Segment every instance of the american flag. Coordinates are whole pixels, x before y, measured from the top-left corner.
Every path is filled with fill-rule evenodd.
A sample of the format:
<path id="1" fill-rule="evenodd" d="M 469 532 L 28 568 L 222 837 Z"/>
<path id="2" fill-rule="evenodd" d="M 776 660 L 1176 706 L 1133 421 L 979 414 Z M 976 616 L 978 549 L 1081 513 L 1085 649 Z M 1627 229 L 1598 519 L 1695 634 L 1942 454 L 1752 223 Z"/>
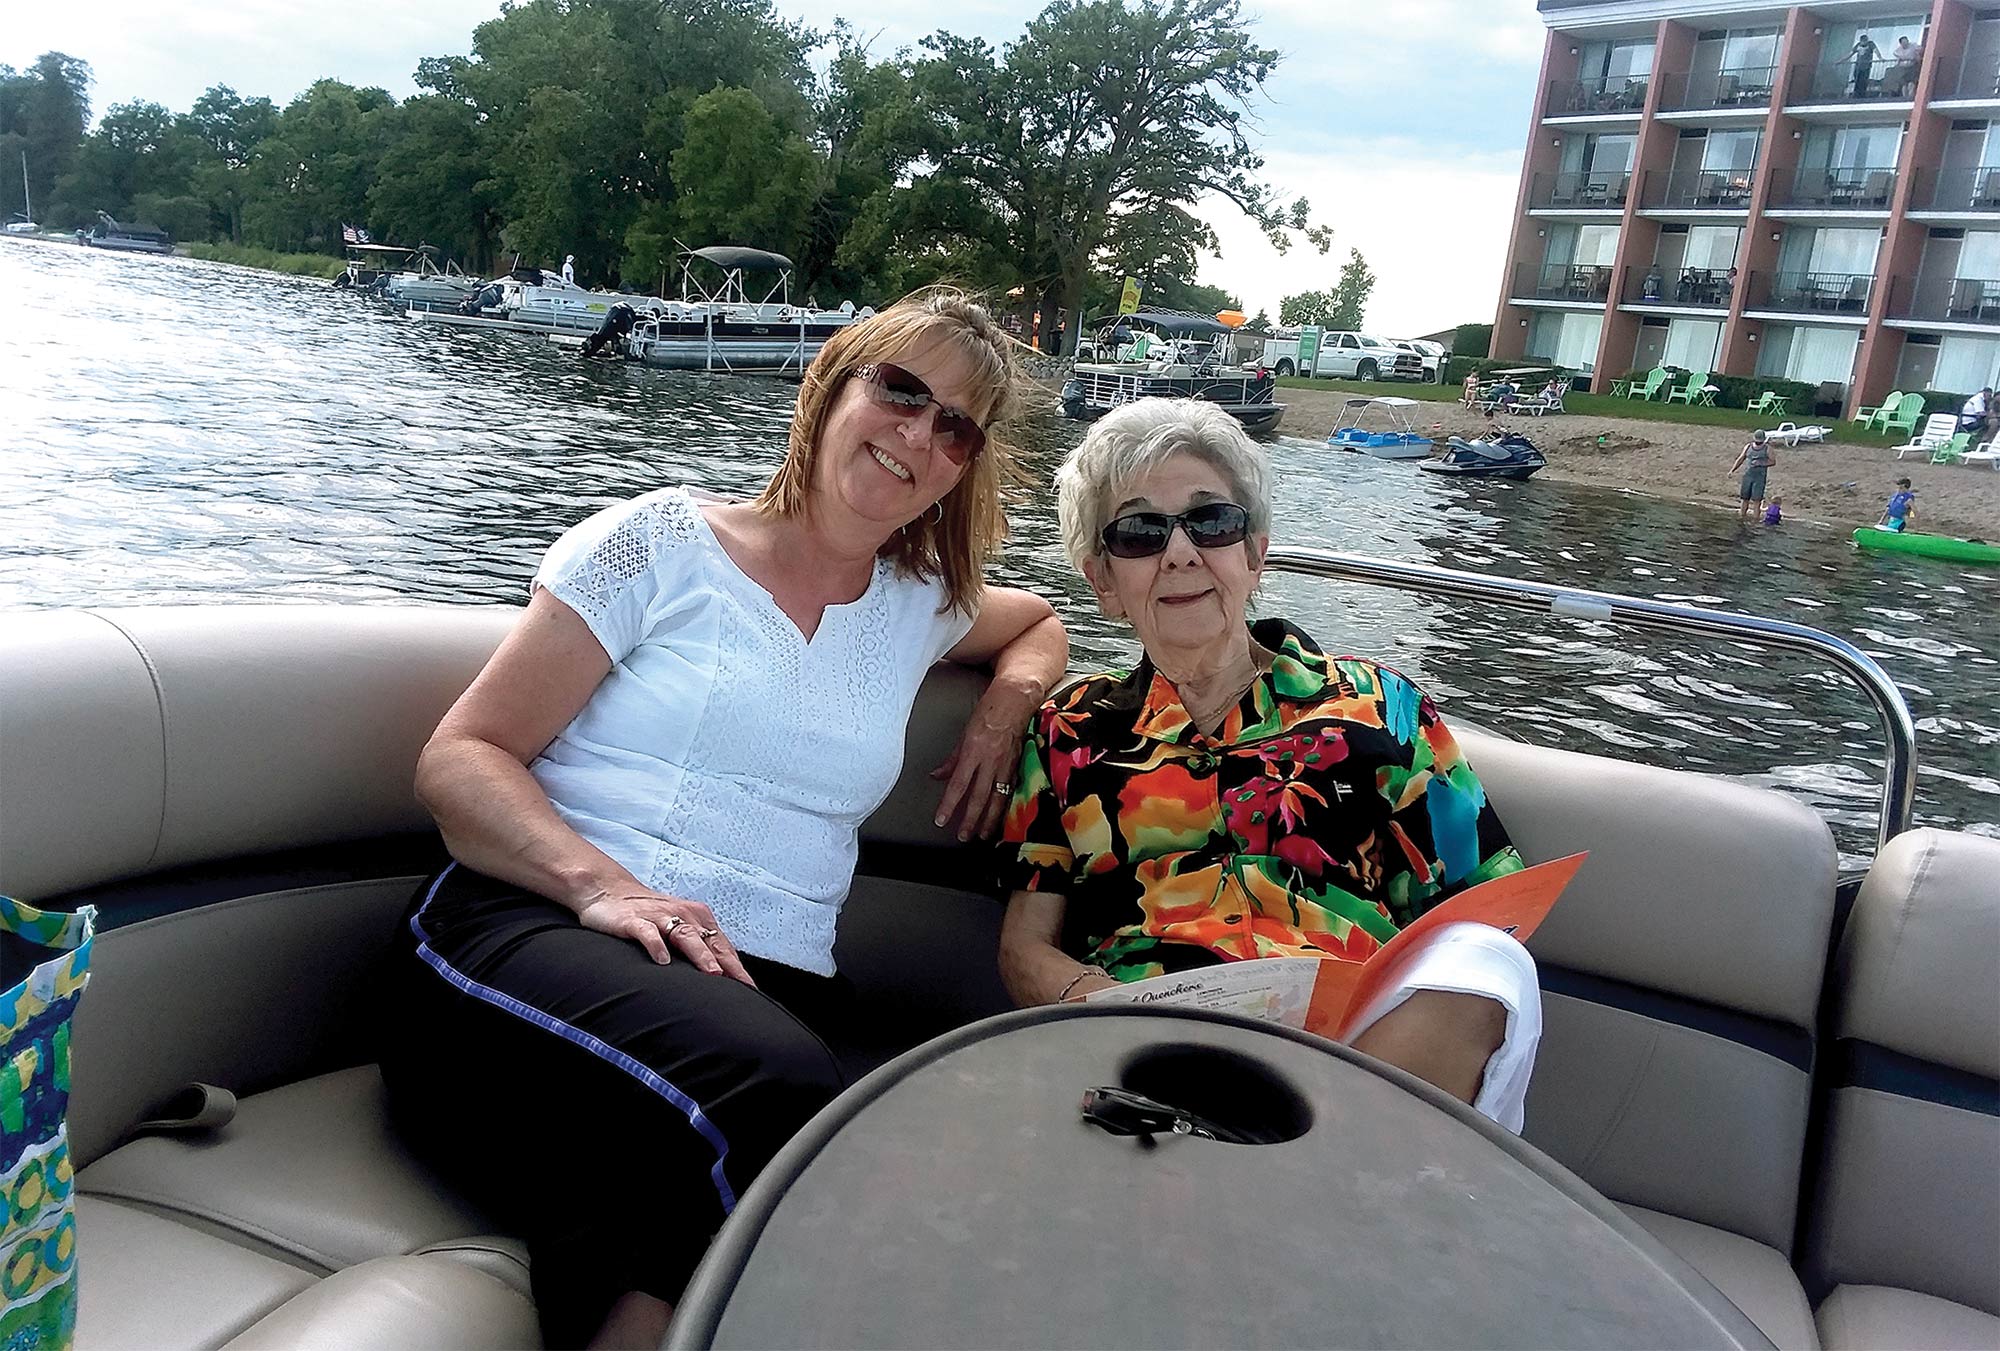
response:
<path id="1" fill-rule="evenodd" d="M 371 242 L 369 234 L 366 230 L 343 222 L 342 231 L 343 242 L 350 244 L 365 244 Z"/>

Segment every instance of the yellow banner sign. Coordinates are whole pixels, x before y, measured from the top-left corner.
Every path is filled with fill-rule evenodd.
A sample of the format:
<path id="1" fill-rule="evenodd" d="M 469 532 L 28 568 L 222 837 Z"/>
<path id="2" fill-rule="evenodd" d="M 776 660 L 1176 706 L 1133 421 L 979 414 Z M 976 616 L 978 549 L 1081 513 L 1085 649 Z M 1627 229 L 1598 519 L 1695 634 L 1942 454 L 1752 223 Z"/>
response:
<path id="1" fill-rule="evenodd" d="M 1135 313 L 1139 306 L 1141 286 L 1134 278 L 1127 276 L 1124 280 L 1118 314 L 1129 315 Z"/>

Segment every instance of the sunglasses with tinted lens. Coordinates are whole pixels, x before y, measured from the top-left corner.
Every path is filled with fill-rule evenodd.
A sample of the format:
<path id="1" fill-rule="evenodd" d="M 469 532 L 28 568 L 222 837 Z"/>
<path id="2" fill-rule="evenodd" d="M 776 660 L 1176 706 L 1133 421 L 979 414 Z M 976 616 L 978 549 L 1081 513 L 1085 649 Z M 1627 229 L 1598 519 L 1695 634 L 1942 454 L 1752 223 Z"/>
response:
<path id="1" fill-rule="evenodd" d="M 980 454 L 986 443 L 986 431 L 967 414 L 948 408 L 937 400 L 926 382 L 899 366 L 884 362 L 859 367 L 854 374 L 864 381 L 873 400 L 882 406 L 913 414 L 932 404 L 937 405 L 932 434 L 932 445 L 954 464 L 962 466 Z"/>
<path id="2" fill-rule="evenodd" d="M 1234 503 L 1214 502 L 1198 506 L 1177 515 L 1154 512 L 1136 512 L 1115 519 L 1102 530 L 1101 541 L 1106 551 L 1114 557 L 1131 559 L 1155 556 L 1166 549 L 1176 526 L 1185 530 L 1191 542 L 1199 548 L 1214 549 L 1241 543 L 1250 531 L 1248 510 Z"/>

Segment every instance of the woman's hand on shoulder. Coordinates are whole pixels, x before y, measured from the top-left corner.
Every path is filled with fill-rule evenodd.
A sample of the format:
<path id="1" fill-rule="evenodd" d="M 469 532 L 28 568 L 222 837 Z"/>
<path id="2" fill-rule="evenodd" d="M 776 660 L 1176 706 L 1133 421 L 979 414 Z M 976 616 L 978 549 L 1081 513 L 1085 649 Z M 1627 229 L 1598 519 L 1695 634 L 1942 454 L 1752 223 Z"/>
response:
<path id="1" fill-rule="evenodd" d="M 582 904 L 577 912 L 583 927 L 639 944 L 659 964 L 668 964 L 676 951 L 707 973 L 728 976 L 754 988 L 755 983 L 727 938 L 722 934 L 708 905 L 642 889 L 612 890 Z"/>

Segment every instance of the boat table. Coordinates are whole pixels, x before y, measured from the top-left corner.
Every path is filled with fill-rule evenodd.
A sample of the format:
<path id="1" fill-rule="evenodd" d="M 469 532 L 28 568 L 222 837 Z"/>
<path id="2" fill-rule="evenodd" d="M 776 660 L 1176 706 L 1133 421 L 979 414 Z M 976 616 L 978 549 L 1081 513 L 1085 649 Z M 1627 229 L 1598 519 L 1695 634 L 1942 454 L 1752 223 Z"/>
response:
<path id="1" fill-rule="evenodd" d="M 984 1348 L 1093 1346 L 1376 1347 L 1768 1347 L 1756 1328 L 1711 1286 L 1593 1190 L 1538 1151 L 1429 1086 L 1335 1044 L 1276 1026 L 1186 1010 L 1072 1005 L 1001 1015 L 919 1047 L 847 1090 L 782 1151 L 742 1200 L 682 1298 L 664 1347 Z M 1171 1133 L 1149 1141 L 1107 1133 L 1081 1118 L 1083 1094 L 1094 1086 L 1121 1087 L 1272 1142 L 1246 1145 Z"/>

